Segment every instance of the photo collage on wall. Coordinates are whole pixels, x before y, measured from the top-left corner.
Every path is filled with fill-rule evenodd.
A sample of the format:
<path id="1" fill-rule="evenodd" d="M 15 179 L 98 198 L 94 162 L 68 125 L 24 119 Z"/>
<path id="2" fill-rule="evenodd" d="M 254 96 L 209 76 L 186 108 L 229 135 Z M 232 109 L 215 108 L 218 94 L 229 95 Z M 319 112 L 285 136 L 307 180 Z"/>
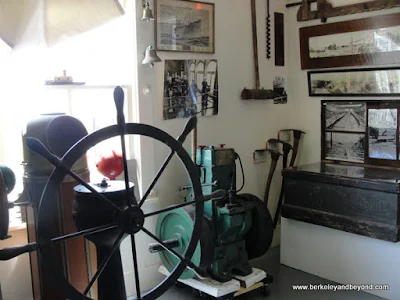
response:
<path id="1" fill-rule="evenodd" d="M 155 0 L 156 14 L 156 24 L 155 28 L 156 38 L 156 51 L 178 52 L 184 52 L 193 54 L 188 58 L 187 54 L 184 59 L 176 59 L 164 59 L 164 73 L 162 105 L 163 120 L 189 118 L 195 116 L 213 116 L 218 114 L 219 106 L 218 81 L 218 65 L 217 60 L 212 58 L 204 58 L 204 54 L 215 54 L 215 4 L 211 3 L 176 0 Z M 202 60 L 195 56 L 196 53 L 202 53 Z"/>
<path id="2" fill-rule="evenodd" d="M 342 161 L 358 163 L 379 164 L 394 166 L 400 165 L 399 140 L 399 124 L 398 120 L 399 116 L 400 104 L 395 101 L 389 101 L 383 100 L 377 101 L 373 100 L 359 101 L 330 101 L 322 100 L 322 152 L 322 160 Z"/>

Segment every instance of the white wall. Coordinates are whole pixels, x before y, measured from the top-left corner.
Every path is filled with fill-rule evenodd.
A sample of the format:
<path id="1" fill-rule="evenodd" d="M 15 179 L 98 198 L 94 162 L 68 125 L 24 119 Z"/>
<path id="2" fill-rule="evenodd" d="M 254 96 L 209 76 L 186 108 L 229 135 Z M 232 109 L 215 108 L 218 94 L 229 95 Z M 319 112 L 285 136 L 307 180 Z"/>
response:
<path id="1" fill-rule="evenodd" d="M 326 99 L 330 99 L 341 100 L 341 98 L 335 98 L 309 97 L 308 93 L 307 70 L 301 70 L 299 35 L 299 28 L 322 24 L 320 20 L 316 20 L 304 22 L 297 22 L 296 16 L 298 7 L 288 9 L 286 17 L 289 39 L 287 39 L 288 43 L 288 61 L 290 77 L 289 79 L 288 92 L 292 97 L 287 109 L 290 111 L 290 126 L 304 130 L 306 133 L 303 140 L 303 147 L 299 154 L 299 163 L 303 164 L 320 160 L 320 146 L 321 118 L 320 114 L 321 110 L 321 100 Z M 378 15 L 390 14 L 400 12 L 399 8 L 345 16 L 328 19 L 328 23 L 333 23 L 343 21 L 368 17 Z M 354 1 L 342 0 L 334 0 L 329 2 L 336 6 L 346 5 L 354 3 L 365 2 L 361 0 Z M 348 99 L 367 99 L 365 98 L 349 97 Z"/>
<path id="2" fill-rule="evenodd" d="M 390 291 L 369 291 L 369 292 L 388 299 L 399 299 L 400 291 L 398 284 L 399 273 L 396 267 L 400 251 L 400 244 L 391 243 L 324 227 L 287 219 L 282 219 L 281 250 L 281 263 L 306 272 L 344 284 L 390 284 Z M 297 95 L 289 102 L 288 109 L 290 113 L 290 126 L 302 129 L 307 133 L 304 137 L 302 150 L 299 154 L 299 163 L 303 164 L 313 162 L 320 161 L 321 99 L 328 99 L 340 100 L 340 98 L 308 97 L 307 70 L 301 70 L 299 39 L 299 28 L 321 24 L 319 20 L 304 22 L 297 22 L 296 15 L 298 8 L 290 8 L 286 16 L 288 29 L 289 69 L 290 74 L 288 91 L 289 95 Z M 329 23 L 362 18 L 379 15 L 398 13 L 400 8 L 353 15 L 328 19 Z M 334 6 L 338 6 L 362 1 L 330 1 Z M 362 99 L 354 97 L 348 99 Z"/>
<path id="3" fill-rule="evenodd" d="M 251 101 L 245 102 L 240 99 L 240 93 L 244 87 L 251 88 L 255 87 L 250 5 L 250 1 L 236 0 L 215 0 L 215 21 L 216 53 L 212 55 L 180 53 L 158 52 L 161 59 L 189 59 L 193 58 L 206 59 L 216 58 L 218 62 L 219 90 L 219 114 L 213 117 L 199 118 L 198 135 L 198 143 L 214 145 L 224 143 L 238 152 L 243 161 L 246 179 L 246 184 L 243 192 L 253 193 L 262 199 L 270 162 L 256 165 L 252 161 L 253 150 L 264 147 L 267 140 L 276 135 L 278 129 L 289 127 L 289 105 L 274 105 L 272 100 L 264 101 Z M 187 120 L 162 121 L 162 97 L 164 68 L 163 63 L 156 64 L 152 70 L 149 66 L 142 66 L 143 53 L 148 45 L 154 45 L 154 24 L 140 21 L 142 12 L 141 1 L 135 1 L 137 6 L 136 21 L 132 26 L 137 30 L 137 52 L 132 54 L 138 58 L 137 84 L 139 101 L 133 112 L 139 122 L 154 125 L 177 137 Z M 140 190 L 145 189 L 150 183 L 159 167 L 169 152 L 167 148 L 154 143 L 149 139 L 144 138 L 138 147 L 134 158 L 141 161 L 138 166 L 141 175 L 138 179 Z M 275 76 L 287 76 L 288 67 L 274 67 L 273 48 L 271 61 L 265 58 L 265 21 L 266 1 L 257 0 L 258 42 L 261 87 L 270 89 Z M 162 207 L 179 201 L 178 185 L 187 184 L 187 177 L 179 163 L 175 158 L 155 188 Z M 279 192 L 280 174 L 278 169 L 270 196 L 270 211 L 274 213 Z M 277 0 L 271 2 L 271 12 L 277 11 L 285 12 L 284 3 Z M 152 264 L 145 263 L 142 267 L 149 272 L 156 272 Z M 146 97 L 141 91 L 146 85 L 150 85 L 151 91 Z M 184 147 L 190 152 L 190 137 Z M 294 94 L 289 94 L 289 103 L 295 101 Z M 132 64 L 132 68 L 137 68 L 128 57 L 127 64 Z M 130 265 L 126 265 L 127 273 L 131 274 Z M 124 249 L 128 251 L 129 245 L 124 244 Z M 133 293 L 133 286 L 129 286 L 129 291 Z M 288 55 L 286 55 L 286 65 L 288 65 Z M 129 255 L 125 261 L 130 260 Z"/>
<path id="4" fill-rule="evenodd" d="M 243 102 L 239 97 L 244 87 L 251 88 L 255 87 L 250 1 L 236 0 L 219 0 L 215 2 L 215 28 L 216 50 L 213 55 L 183 53 L 157 52 L 161 59 L 218 59 L 219 101 L 219 115 L 211 117 L 199 117 L 198 122 L 198 144 L 215 145 L 222 143 L 234 148 L 242 158 L 246 179 L 246 184 L 243 192 L 252 193 L 263 199 L 269 163 L 253 164 L 252 159 L 253 150 L 263 148 L 268 139 L 276 136 L 277 130 L 288 126 L 288 105 L 274 105 L 272 100 Z M 141 3 L 137 3 L 136 10 L 137 20 L 135 24 L 137 32 L 138 83 L 138 121 L 156 126 L 177 138 L 188 119 L 163 120 L 162 110 L 164 63 L 155 64 L 154 68 L 141 65 L 143 54 L 148 45 L 154 45 L 154 24 L 140 21 L 142 12 Z M 169 154 L 169 148 L 159 143 L 143 137 L 135 155 L 139 162 L 140 173 L 139 186 L 141 190 L 145 190 L 152 180 L 158 169 Z M 178 186 L 187 184 L 188 179 L 178 159 L 174 158 L 154 189 L 159 200 L 158 206 L 164 207 L 180 201 L 184 194 L 178 192 Z M 268 61 L 265 57 L 265 1 L 257 0 L 258 42 L 261 87 L 271 89 L 275 76 L 286 76 L 288 67 L 275 67 L 273 57 Z M 141 253 L 147 258 L 140 268 L 147 278 L 153 277 L 153 281 L 159 280 L 159 275 L 149 254 Z M 277 169 L 274 185 L 270 194 L 270 211 L 274 213 L 280 186 L 280 175 Z M 131 276 L 132 268 L 129 263 L 129 243 L 124 242 L 123 248 L 128 249 L 122 253 L 128 263 L 125 267 L 127 277 Z M 276 11 L 285 12 L 284 4 L 280 1 L 271 1 L 271 12 Z M 150 86 L 150 93 L 146 96 L 141 92 L 145 86 Z M 184 145 L 190 153 L 190 135 Z M 134 285 L 127 283 L 129 293 L 134 293 Z M 241 183 L 239 172 L 238 187 Z M 292 101 L 291 94 L 288 101 Z"/>
<path id="5" fill-rule="evenodd" d="M 257 165 L 253 164 L 252 159 L 253 150 L 264 147 L 267 140 L 272 137 L 276 137 L 277 130 L 288 126 L 288 105 L 274 105 L 272 100 L 264 101 L 251 101 L 245 102 L 240 99 L 240 94 L 244 87 L 251 88 L 255 87 L 253 55 L 250 1 L 236 0 L 215 0 L 215 28 L 216 50 L 214 55 L 183 53 L 157 52 L 161 59 L 218 59 L 219 93 L 219 115 L 210 117 L 200 117 L 198 121 L 198 143 L 206 145 L 216 145 L 223 142 L 228 147 L 233 147 L 239 154 L 243 161 L 246 178 L 246 184 L 243 191 L 255 194 L 259 197 L 263 197 L 269 162 Z M 151 92 L 147 97 L 140 93 L 140 105 L 145 106 L 144 112 L 149 115 L 147 121 L 164 130 L 177 138 L 188 119 L 162 120 L 162 99 L 164 68 L 164 63 L 159 63 L 152 70 L 147 66 L 139 66 L 140 77 L 138 81 L 139 93 L 146 84 L 151 85 Z M 265 56 L 265 23 L 266 1 L 256 0 L 257 10 L 258 43 L 261 87 L 272 88 L 272 83 L 275 76 L 287 76 L 287 67 L 275 67 L 272 48 L 272 60 L 267 60 Z M 187 178 L 177 159 L 171 163 L 155 189 L 162 204 L 176 203 L 179 199 L 178 186 L 187 183 Z M 143 52 L 148 44 L 153 44 L 153 24 L 138 22 L 138 29 L 138 57 L 141 61 Z M 169 153 L 168 149 L 157 144 L 154 148 L 154 156 L 149 155 L 147 163 L 151 166 L 154 158 L 154 170 L 157 170 Z M 280 187 L 276 184 L 271 192 L 270 210 L 274 211 Z M 284 2 L 280 1 L 271 1 L 271 12 L 285 12 Z M 190 136 L 184 147 L 190 152 Z M 289 94 L 289 102 L 296 100 L 294 94 Z M 278 169 L 274 183 L 278 183 L 280 175 Z M 149 174 L 144 180 L 145 184 L 153 177 Z M 150 112 L 150 106 L 153 113 L 151 121 Z M 238 177 L 238 185 L 241 183 Z M 182 171 L 177 173 L 178 168 Z"/>

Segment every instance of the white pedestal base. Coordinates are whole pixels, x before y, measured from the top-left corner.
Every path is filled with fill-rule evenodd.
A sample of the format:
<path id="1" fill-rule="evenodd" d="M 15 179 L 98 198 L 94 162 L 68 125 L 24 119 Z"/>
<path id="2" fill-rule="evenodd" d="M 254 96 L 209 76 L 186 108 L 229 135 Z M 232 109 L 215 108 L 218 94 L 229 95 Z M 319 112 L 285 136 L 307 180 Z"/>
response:
<path id="1" fill-rule="evenodd" d="M 400 300 L 400 243 L 393 243 L 315 225 L 282 218 L 281 225 L 281 264 L 342 284 L 386 284 L 390 285 L 390 290 L 364 290 L 364 291 L 386 299 L 395 300 Z"/>
<path id="2" fill-rule="evenodd" d="M 223 283 L 217 281 L 212 279 L 201 280 L 193 278 L 184 280 L 179 279 L 178 281 L 184 284 L 193 288 L 216 298 L 231 294 L 235 294 L 239 295 L 253 290 L 252 287 L 256 286 L 256 284 L 262 281 L 267 276 L 265 272 L 261 270 L 253 268 L 253 273 L 249 275 L 244 277 L 240 276 L 235 276 L 236 279 L 233 279 L 227 282 Z M 163 275 L 168 276 L 169 272 L 162 264 L 159 268 L 159 272 Z M 256 287 L 259 288 L 261 285 Z"/>

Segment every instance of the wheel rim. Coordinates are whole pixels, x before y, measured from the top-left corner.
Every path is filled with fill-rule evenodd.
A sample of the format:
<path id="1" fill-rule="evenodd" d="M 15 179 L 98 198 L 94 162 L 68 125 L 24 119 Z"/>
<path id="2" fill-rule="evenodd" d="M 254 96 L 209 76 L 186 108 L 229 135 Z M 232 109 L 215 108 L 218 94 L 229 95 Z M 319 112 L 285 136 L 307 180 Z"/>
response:
<path id="1" fill-rule="evenodd" d="M 143 124 L 127 123 L 125 134 L 133 134 L 145 136 L 153 138 L 169 146 L 178 156 L 186 169 L 193 186 L 196 201 L 195 206 L 196 211 L 193 232 L 189 244 L 183 257 L 190 260 L 196 248 L 200 236 L 203 213 L 202 192 L 196 168 L 188 154 L 178 141 L 165 132 L 157 128 Z M 51 216 L 55 206 L 52 200 L 64 178 L 68 173 L 60 168 L 56 168 L 52 173 L 49 178 L 43 193 L 39 208 L 37 229 L 39 243 L 47 243 L 51 237 L 48 229 L 52 226 L 51 221 Z M 110 138 L 119 136 L 121 132 L 117 125 L 113 125 L 99 130 L 83 138 L 70 149 L 62 158 L 62 162 L 70 169 L 75 162 L 91 148 L 101 142 Z M 46 267 L 52 271 L 63 290 L 66 297 L 73 299 L 92 299 L 78 292 L 67 280 L 62 273 L 52 257 L 50 248 L 45 247 L 40 250 L 40 254 Z M 155 299 L 168 290 L 180 276 L 187 266 L 185 262 L 181 260 L 176 266 L 169 276 L 155 287 L 142 295 L 141 299 Z"/>

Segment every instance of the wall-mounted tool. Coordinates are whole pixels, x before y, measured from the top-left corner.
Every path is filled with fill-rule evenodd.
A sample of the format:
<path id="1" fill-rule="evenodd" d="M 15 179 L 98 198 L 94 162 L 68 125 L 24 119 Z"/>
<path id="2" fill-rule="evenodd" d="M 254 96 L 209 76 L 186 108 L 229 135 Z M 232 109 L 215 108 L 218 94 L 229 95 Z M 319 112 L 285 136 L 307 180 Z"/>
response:
<path id="1" fill-rule="evenodd" d="M 274 98 L 274 94 L 273 90 L 260 89 L 259 67 L 258 62 L 258 51 L 257 38 L 256 15 L 256 9 L 255 0 L 251 0 L 251 6 L 252 24 L 253 46 L 254 65 L 255 69 L 256 89 L 250 89 L 244 88 L 241 94 L 241 100 L 265 100 Z"/>
<path id="2" fill-rule="evenodd" d="M 337 17 L 352 14 L 368 12 L 394 8 L 400 6 L 400 0 L 379 0 L 371 1 L 360 3 L 352 4 L 344 6 L 333 7 L 327 0 L 302 0 L 301 2 L 291 3 L 286 5 L 286 7 L 301 6 L 298 11 L 297 16 L 297 21 L 308 21 L 317 19 L 321 19 L 322 22 L 326 22 L 328 18 Z M 311 11 L 311 5 L 309 4 L 317 2 L 317 11 Z"/>
<path id="3" fill-rule="evenodd" d="M 283 132 L 293 132 L 293 150 L 291 158 L 289 165 L 289 167 L 293 167 L 297 156 L 299 144 L 302 134 L 304 134 L 306 133 L 302 131 L 297 129 L 280 129 L 278 133 L 278 139 L 280 139 Z"/>
<path id="4" fill-rule="evenodd" d="M 270 148 L 275 149 L 279 149 L 279 144 L 283 145 L 282 146 L 283 156 L 283 169 L 287 168 L 287 164 L 288 156 L 290 152 L 293 148 L 290 144 L 281 140 L 273 138 L 274 139 L 269 139 L 267 143 L 269 149 Z M 275 229 L 277 225 L 279 218 L 281 208 L 283 200 L 283 189 L 284 183 L 282 180 L 282 184 L 277 208 L 276 209 L 273 222 L 273 228 Z"/>
<path id="5" fill-rule="evenodd" d="M 278 151 L 270 149 L 265 149 L 270 153 L 271 159 L 271 163 L 270 167 L 267 181 L 264 194 L 264 203 L 267 208 L 268 204 L 268 201 L 270 188 L 271 186 L 272 180 L 276 167 L 278 161 L 280 156 L 284 156 Z"/>
<path id="6" fill-rule="evenodd" d="M 284 14 L 282 13 L 276 13 L 278 12 L 274 13 L 274 40 L 275 48 L 275 65 L 278 66 L 284 66 L 285 64 L 285 59 L 284 38 Z"/>
<path id="7" fill-rule="evenodd" d="M 270 0 L 267 0 L 267 8 L 266 27 L 266 55 L 267 59 L 270 59 L 271 57 L 271 25 L 270 6 Z"/>

